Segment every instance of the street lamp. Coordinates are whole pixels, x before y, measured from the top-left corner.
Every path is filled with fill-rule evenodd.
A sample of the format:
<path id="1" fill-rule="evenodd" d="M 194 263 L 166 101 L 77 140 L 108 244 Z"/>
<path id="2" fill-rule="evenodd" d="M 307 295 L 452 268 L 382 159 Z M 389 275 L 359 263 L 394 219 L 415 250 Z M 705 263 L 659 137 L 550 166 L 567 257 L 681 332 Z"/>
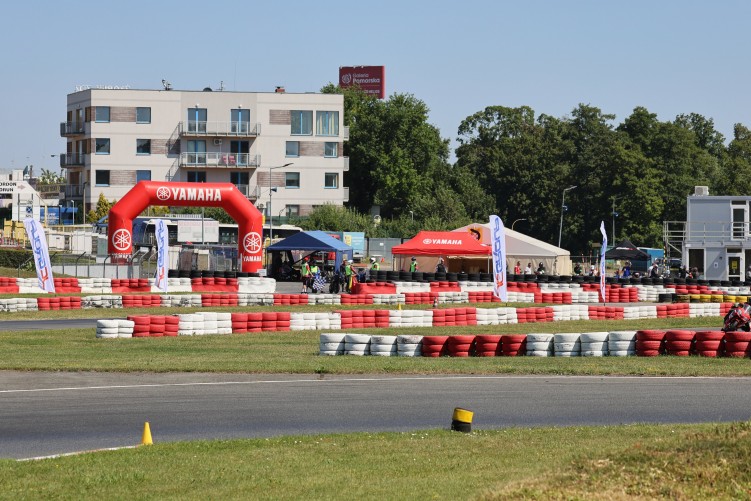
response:
<path id="1" fill-rule="evenodd" d="M 276 188 L 272 188 L 271 173 L 272 170 L 275 169 L 287 167 L 293 165 L 293 163 L 288 163 L 278 166 L 269 166 L 269 202 L 268 206 L 269 224 L 269 241 L 273 241 L 273 223 L 272 200 L 272 192 L 276 190 Z"/>
<path id="2" fill-rule="evenodd" d="M 564 189 L 563 191 L 562 198 L 561 215 L 560 220 L 559 233 L 558 248 L 561 244 L 562 230 L 564 210 L 566 209 L 565 202 L 565 196 L 566 192 L 574 189 L 579 186 L 575 185 Z"/>
<path id="3" fill-rule="evenodd" d="M 523 221 L 527 221 L 527 218 L 521 218 L 517 219 L 512 222 L 511 229 L 512 231 L 514 228 L 514 224 L 515 226 L 516 222 Z"/>

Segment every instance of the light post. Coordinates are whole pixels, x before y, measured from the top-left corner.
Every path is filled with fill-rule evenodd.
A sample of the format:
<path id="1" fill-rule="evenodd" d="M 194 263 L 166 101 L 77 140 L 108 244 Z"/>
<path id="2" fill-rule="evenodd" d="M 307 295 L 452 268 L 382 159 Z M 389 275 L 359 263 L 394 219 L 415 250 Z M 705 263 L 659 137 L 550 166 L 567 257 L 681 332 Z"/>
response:
<path id="1" fill-rule="evenodd" d="M 272 170 L 275 169 L 287 167 L 293 165 L 293 163 L 288 163 L 278 166 L 269 166 L 269 180 L 268 178 L 269 186 L 269 202 L 268 206 L 269 224 L 269 241 L 271 242 L 273 239 L 273 222 L 272 199 L 272 192 L 276 190 L 272 187 L 272 183 L 271 179 L 272 175 Z"/>
<path id="2" fill-rule="evenodd" d="M 511 229 L 513 232 L 514 226 L 515 224 L 520 221 L 527 221 L 527 218 L 521 218 L 517 219 L 512 222 Z"/>
<path id="3" fill-rule="evenodd" d="M 573 185 L 568 187 L 563 190 L 562 199 L 561 213 L 559 231 L 558 247 L 560 248 L 561 242 L 562 232 L 563 220 L 564 212 L 566 208 L 565 203 L 565 196 L 566 192 L 574 189 L 578 187 L 577 185 Z"/>

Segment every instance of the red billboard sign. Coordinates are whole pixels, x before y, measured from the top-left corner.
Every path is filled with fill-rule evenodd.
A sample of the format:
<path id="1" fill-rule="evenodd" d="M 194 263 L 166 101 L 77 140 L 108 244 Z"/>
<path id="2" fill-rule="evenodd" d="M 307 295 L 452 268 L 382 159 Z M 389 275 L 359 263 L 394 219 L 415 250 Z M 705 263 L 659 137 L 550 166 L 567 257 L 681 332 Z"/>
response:
<path id="1" fill-rule="evenodd" d="M 344 66 L 339 68 L 339 84 L 343 89 L 357 84 L 366 94 L 375 96 L 381 99 L 385 98 L 385 66 L 360 66 L 348 67 Z"/>

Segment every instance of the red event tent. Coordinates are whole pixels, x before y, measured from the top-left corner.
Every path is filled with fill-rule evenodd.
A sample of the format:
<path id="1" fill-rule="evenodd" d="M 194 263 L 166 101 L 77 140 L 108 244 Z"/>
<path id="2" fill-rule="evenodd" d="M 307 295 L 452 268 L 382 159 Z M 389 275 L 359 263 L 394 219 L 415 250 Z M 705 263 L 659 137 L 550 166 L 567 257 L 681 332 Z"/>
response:
<path id="1" fill-rule="evenodd" d="M 474 238 L 468 233 L 445 231 L 422 231 L 410 240 L 404 243 L 393 247 L 392 254 L 397 255 L 413 255 L 428 256 L 449 255 L 456 256 L 479 255 L 491 255 L 491 250 L 490 246 L 483 245 Z"/>

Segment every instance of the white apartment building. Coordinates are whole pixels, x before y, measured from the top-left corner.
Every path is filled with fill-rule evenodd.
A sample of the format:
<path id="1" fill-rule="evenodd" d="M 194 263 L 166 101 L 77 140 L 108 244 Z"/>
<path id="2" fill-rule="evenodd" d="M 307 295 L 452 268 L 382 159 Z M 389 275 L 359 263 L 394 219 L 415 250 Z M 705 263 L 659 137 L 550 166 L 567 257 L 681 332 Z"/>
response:
<path id="1" fill-rule="evenodd" d="M 348 188 L 342 186 L 344 172 L 348 170 L 348 158 L 343 156 L 343 142 L 348 139 L 348 128 L 343 126 L 343 96 L 334 94 L 269 92 L 188 91 L 171 90 L 167 84 L 163 90 L 107 89 L 90 88 L 67 95 L 67 116 L 60 129 L 61 136 L 67 139 L 66 153 L 60 155 L 60 164 L 66 174 L 67 183 L 63 196 L 77 204 L 84 202 L 87 211 L 95 205 L 101 192 L 109 200 L 118 200 L 139 181 L 232 182 L 268 217 L 307 215 L 314 207 L 328 203 L 341 205 L 348 200 Z"/>

